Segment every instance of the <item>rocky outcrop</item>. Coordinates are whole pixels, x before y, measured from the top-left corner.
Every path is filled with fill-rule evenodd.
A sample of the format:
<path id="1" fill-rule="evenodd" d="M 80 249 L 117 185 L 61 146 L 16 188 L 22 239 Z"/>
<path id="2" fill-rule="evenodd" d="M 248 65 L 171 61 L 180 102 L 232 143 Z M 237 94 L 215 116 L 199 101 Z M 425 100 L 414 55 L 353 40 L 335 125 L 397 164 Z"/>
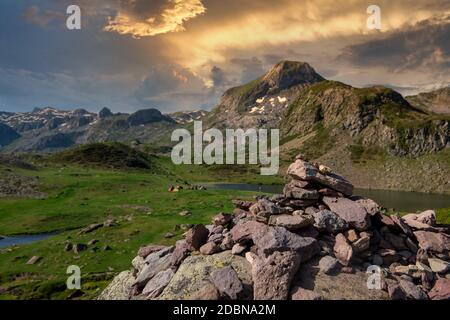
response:
<path id="1" fill-rule="evenodd" d="M 285 194 L 269 197 L 259 196 L 253 201 L 234 200 L 236 209 L 234 214 L 220 213 L 212 218 L 212 225 L 194 225 L 185 235 L 185 239 L 177 242 L 175 247 L 147 246 L 140 249 L 138 255 L 133 261 L 131 286 L 127 286 L 129 299 L 255 299 L 259 300 L 314 299 L 450 299 L 447 280 L 450 270 L 450 229 L 437 223 L 434 211 L 408 215 L 403 218 L 395 215 L 387 216 L 374 201 L 351 196 L 352 186 L 348 181 L 334 173 L 328 168 L 299 159 L 288 170 L 294 179 L 286 185 Z M 114 288 L 119 291 L 118 295 L 123 296 L 123 273 L 111 285 L 102 298 L 108 298 Z"/>

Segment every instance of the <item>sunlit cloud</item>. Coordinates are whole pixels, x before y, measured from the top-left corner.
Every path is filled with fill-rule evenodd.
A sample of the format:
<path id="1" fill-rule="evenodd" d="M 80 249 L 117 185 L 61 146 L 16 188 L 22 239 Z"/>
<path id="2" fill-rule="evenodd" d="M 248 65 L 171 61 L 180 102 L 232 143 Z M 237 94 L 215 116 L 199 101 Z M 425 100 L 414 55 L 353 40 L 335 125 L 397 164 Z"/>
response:
<path id="1" fill-rule="evenodd" d="M 138 3 L 144 0 L 124 0 L 123 10 L 119 10 L 117 14 L 114 18 L 110 18 L 107 25 L 103 30 L 126 35 L 131 35 L 136 38 L 152 36 L 173 32 L 185 31 L 184 23 L 189 20 L 206 12 L 206 9 L 200 0 L 170 0 L 166 1 L 161 5 L 157 7 L 157 12 L 135 12 L 129 8 L 140 8 Z"/>

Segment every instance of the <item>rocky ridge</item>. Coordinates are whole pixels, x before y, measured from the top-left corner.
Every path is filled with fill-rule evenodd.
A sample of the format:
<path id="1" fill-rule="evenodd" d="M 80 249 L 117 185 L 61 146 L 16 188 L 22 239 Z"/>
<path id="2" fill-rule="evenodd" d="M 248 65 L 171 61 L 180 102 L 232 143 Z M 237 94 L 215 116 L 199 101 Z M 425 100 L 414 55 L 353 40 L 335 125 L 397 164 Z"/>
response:
<path id="1" fill-rule="evenodd" d="M 303 160 L 301 156 L 289 167 L 287 173 L 292 179 L 285 187 L 282 195 L 256 197 L 254 201 L 234 200 L 235 209 L 232 214 L 221 213 L 214 217 L 211 225 L 196 225 L 187 231 L 184 238 L 171 247 L 152 245 L 142 247 L 133 261 L 131 269 L 118 275 L 98 298 L 107 300 L 124 299 L 229 300 L 244 299 L 269 300 L 366 299 L 450 299 L 450 229 L 446 226 L 437 224 L 435 212 L 431 211 L 403 216 L 387 216 L 374 200 L 353 196 L 353 185 L 343 177 L 333 173 L 330 168 Z M 373 270 L 379 277 L 372 284 Z"/>

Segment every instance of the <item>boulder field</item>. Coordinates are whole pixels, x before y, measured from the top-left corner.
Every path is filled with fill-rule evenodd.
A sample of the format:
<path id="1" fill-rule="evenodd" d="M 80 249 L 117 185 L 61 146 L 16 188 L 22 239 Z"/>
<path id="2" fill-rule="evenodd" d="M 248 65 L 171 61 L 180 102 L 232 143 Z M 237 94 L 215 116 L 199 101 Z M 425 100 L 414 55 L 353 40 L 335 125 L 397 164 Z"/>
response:
<path id="1" fill-rule="evenodd" d="M 386 215 L 384 209 L 370 199 L 352 196 L 353 188 L 351 183 L 325 166 L 307 162 L 299 156 L 286 172 L 293 179 L 284 186 L 283 194 L 270 196 L 259 196 L 252 200 L 234 200 L 235 209 L 233 213 L 220 213 L 213 218 L 211 225 L 196 225 L 186 232 L 183 240 L 178 241 L 174 246 L 147 245 L 139 249 L 130 269 L 119 274 L 100 295 L 98 299 L 109 300 L 175 299 L 180 300 L 255 300 L 388 299 L 400 300 L 450 299 L 450 227 L 437 224 L 435 212 L 431 210 L 416 214 L 409 214 L 402 217 L 395 215 Z"/>

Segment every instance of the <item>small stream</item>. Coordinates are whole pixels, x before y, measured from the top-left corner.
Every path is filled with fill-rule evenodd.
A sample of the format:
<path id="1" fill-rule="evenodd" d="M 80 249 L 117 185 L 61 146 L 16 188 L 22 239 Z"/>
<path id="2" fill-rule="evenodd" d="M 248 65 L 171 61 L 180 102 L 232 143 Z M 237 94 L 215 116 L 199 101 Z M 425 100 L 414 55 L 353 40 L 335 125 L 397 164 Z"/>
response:
<path id="1" fill-rule="evenodd" d="M 450 195 L 434 194 L 398 191 L 380 190 L 354 189 L 354 195 L 371 198 L 383 207 L 393 209 L 404 212 L 410 212 L 423 211 L 429 209 L 450 208 Z M 235 190 L 246 191 L 250 191 L 268 193 L 282 193 L 283 187 L 282 185 L 266 185 L 244 184 L 224 184 L 218 183 L 216 184 L 205 184 L 210 189 Z"/>

